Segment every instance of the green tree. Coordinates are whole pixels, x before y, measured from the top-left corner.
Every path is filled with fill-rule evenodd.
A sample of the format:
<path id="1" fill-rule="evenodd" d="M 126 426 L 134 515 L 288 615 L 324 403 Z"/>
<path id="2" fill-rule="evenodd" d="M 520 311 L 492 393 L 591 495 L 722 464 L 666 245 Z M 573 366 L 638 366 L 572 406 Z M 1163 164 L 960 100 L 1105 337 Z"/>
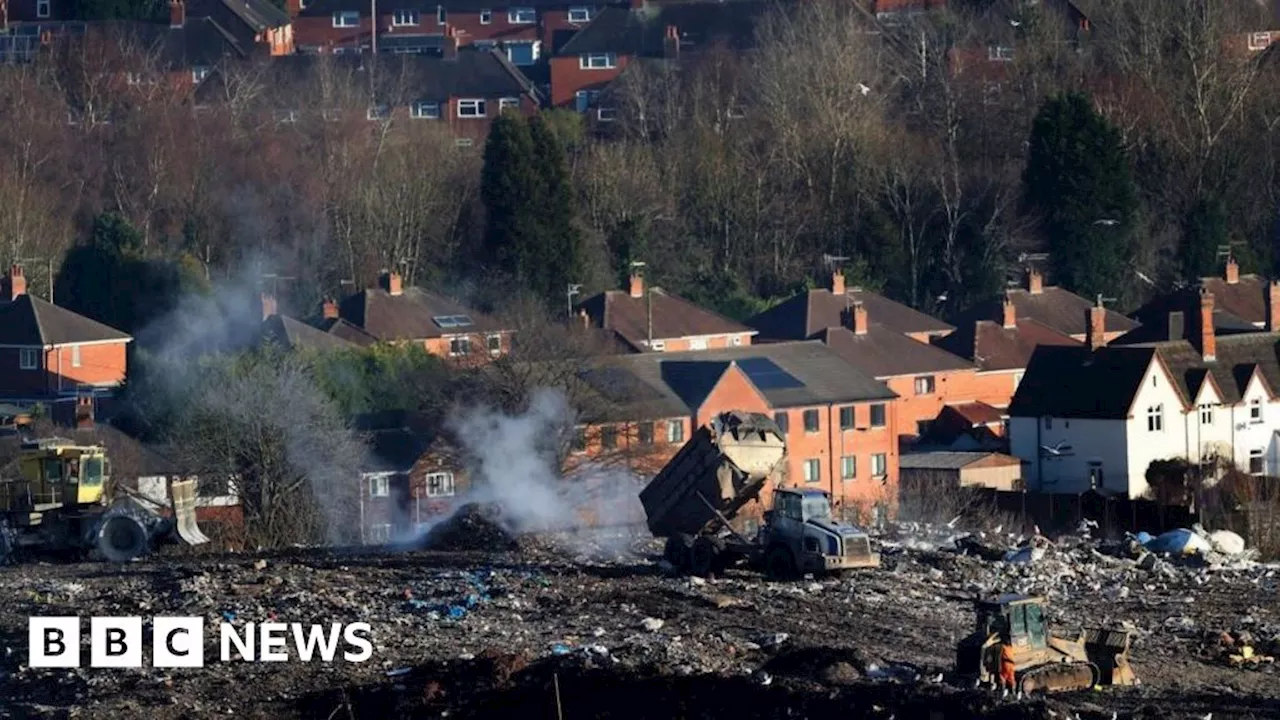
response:
<path id="1" fill-rule="evenodd" d="M 1086 94 L 1071 93 L 1052 97 L 1043 104 L 1034 120 L 1024 178 L 1025 199 L 1029 208 L 1039 216 L 1059 283 L 1088 297 L 1098 293 L 1113 294 L 1130 284 L 1125 273 L 1133 254 L 1132 235 L 1138 201 L 1119 131 L 1097 112 Z"/>
<path id="2" fill-rule="evenodd" d="M 1228 245 L 1228 218 L 1222 203 L 1214 197 L 1198 201 L 1186 218 L 1178 251 L 1179 266 L 1184 280 L 1191 281 L 1217 273 L 1219 261 L 1218 254 L 1219 248 Z"/>

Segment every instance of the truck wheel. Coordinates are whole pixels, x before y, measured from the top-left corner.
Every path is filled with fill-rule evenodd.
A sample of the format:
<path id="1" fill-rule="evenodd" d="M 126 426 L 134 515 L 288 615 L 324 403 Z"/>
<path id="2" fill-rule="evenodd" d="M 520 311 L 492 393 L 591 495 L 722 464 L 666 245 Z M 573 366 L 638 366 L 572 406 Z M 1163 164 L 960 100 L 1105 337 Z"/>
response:
<path id="1" fill-rule="evenodd" d="M 693 575 L 704 577 L 714 574 L 719 554 L 717 546 L 710 538 L 700 537 L 694 543 L 690 551 L 689 558 L 690 570 Z"/>
<path id="2" fill-rule="evenodd" d="M 777 580 L 786 580 L 794 577 L 796 568 L 794 560 L 790 551 L 783 547 L 774 547 L 768 554 L 766 560 L 766 570 L 770 579 Z"/>
<path id="3" fill-rule="evenodd" d="M 664 557 L 671 565 L 680 570 L 687 570 L 690 557 L 690 551 L 693 544 L 693 539 L 685 535 L 677 535 L 668 538 L 664 550 Z"/>
<path id="4" fill-rule="evenodd" d="M 106 518 L 98 529 L 97 536 L 97 548 L 109 562 L 128 562 L 144 554 L 148 546 L 148 537 L 145 528 L 135 519 L 126 515 L 115 515 Z"/>

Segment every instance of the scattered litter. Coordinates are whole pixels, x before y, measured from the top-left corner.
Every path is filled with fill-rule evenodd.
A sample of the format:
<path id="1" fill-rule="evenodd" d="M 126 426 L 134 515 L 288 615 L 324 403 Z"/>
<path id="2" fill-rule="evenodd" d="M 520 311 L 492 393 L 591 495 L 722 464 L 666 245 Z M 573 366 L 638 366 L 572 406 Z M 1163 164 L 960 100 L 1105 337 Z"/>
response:
<path id="1" fill-rule="evenodd" d="M 656 632 L 662 628 L 664 624 L 664 620 L 648 617 L 643 620 L 641 624 L 644 629 L 650 632 Z"/>

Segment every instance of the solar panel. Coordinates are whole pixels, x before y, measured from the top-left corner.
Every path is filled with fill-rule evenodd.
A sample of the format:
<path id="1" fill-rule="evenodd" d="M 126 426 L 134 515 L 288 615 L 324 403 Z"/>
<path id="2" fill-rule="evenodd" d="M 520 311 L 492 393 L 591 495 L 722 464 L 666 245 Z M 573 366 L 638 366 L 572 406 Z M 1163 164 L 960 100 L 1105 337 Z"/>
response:
<path id="1" fill-rule="evenodd" d="M 757 388 L 763 391 L 770 390 L 800 388 L 804 387 L 803 383 L 787 372 L 779 367 L 770 359 L 758 357 L 751 357 L 738 361 L 738 365 Z"/>

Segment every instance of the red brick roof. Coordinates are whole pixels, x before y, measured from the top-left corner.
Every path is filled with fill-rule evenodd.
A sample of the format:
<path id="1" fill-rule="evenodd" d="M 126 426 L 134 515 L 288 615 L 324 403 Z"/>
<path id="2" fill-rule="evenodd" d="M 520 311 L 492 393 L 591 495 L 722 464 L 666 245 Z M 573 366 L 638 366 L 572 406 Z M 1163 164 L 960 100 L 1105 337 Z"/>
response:
<path id="1" fill-rule="evenodd" d="M 970 424 L 970 427 L 982 425 L 1001 423 L 1003 419 L 1002 411 L 984 402 L 976 401 L 956 404 L 949 404 L 945 407 Z"/>
<path id="2" fill-rule="evenodd" d="M 417 287 L 405 287 L 400 294 L 392 295 L 381 289 L 367 289 L 346 298 L 340 304 L 340 317 L 381 341 L 418 340 L 465 333 L 502 331 L 503 327 L 494 319 L 470 309 L 448 298 Z M 465 324 L 451 324 L 443 318 L 465 318 Z"/>

